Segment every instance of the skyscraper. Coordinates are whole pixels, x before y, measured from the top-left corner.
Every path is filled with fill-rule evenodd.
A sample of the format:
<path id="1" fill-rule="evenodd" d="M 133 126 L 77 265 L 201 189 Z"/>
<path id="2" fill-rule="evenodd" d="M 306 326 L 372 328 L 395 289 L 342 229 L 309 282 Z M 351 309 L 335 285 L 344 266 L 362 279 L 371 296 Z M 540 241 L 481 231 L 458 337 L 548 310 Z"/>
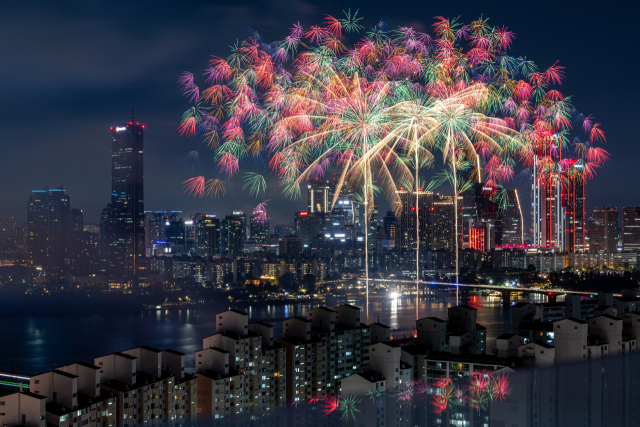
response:
<path id="1" fill-rule="evenodd" d="M 72 223 L 72 209 L 69 197 L 62 188 L 54 189 L 47 189 L 41 190 L 33 190 L 28 202 L 28 242 L 29 266 L 41 266 L 49 278 L 55 279 L 59 278 L 65 265 L 65 259 L 70 258 Z"/>
<path id="2" fill-rule="evenodd" d="M 523 245 L 524 241 L 524 232 L 523 217 L 519 197 L 517 190 L 507 190 L 508 199 L 506 208 L 502 213 L 501 228 L 501 245 L 506 246 L 510 245 L 517 246 Z"/>
<path id="3" fill-rule="evenodd" d="M 623 217 L 622 240 L 622 247 L 623 251 L 640 251 L 640 207 L 623 207 Z"/>
<path id="4" fill-rule="evenodd" d="M 221 232 L 221 227 L 220 220 L 214 217 L 216 215 L 200 215 L 202 214 L 196 216 L 195 223 L 195 235 L 196 255 L 209 258 L 218 255 L 222 255 Z"/>
<path id="5" fill-rule="evenodd" d="M 560 251 L 568 251 L 572 253 L 583 253 L 585 248 L 585 205 L 584 182 L 582 174 L 583 164 L 579 161 L 567 159 L 563 161 L 562 170 L 555 173 L 556 177 L 548 179 L 541 179 L 534 176 L 532 200 L 533 216 L 532 215 L 533 243 L 540 246 L 553 247 Z"/>
<path id="6" fill-rule="evenodd" d="M 458 248 L 462 250 L 462 196 L 458 196 L 457 204 L 455 202 L 453 195 L 438 195 L 433 195 L 433 204 L 430 209 L 432 218 L 431 233 L 433 240 L 431 247 L 433 250 L 443 249 L 456 252 L 456 222 L 455 207 L 457 206 L 457 230 Z"/>
<path id="7" fill-rule="evenodd" d="M 395 248 L 399 250 L 415 251 L 417 246 L 416 237 L 416 209 L 418 209 L 420 242 L 420 250 L 425 250 L 431 247 L 432 241 L 432 221 L 433 193 L 419 189 L 418 194 L 418 206 L 416 206 L 416 192 L 407 190 L 402 187 L 397 191 L 402 206 L 400 211 L 395 220 L 396 236 Z"/>
<path id="8" fill-rule="evenodd" d="M 243 211 L 233 211 L 232 215 L 226 215 L 222 228 L 222 238 L 224 250 L 224 254 L 228 255 L 239 256 L 243 254 L 244 250 L 244 243 L 246 239 L 246 217 Z"/>
<path id="9" fill-rule="evenodd" d="M 136 287 L 145 284 L 145 273 L 146 269 L 145 250 L 143 164 L 144 153 L 143 144 L 143 136 L 144 126 L 134 121 L 133 113 L 130 122 L 111 128 L 112 185 L 111 202 L 109 206 L 108 217 L 109 228 L 105 237 L 107 266 L 106 271 L 111 278 L 121 278 L 123 283 Z"/>
<path id="10" fill-rule="evenodd" d="M 593 212 L 589 221 L 589 227 L 588 231 L 589 239 L 589 252 L 598 252 L 603 251 L 612 253 L 617 251 L 618 229 L 618 211 L 617 207 L 596 207 Z"/>
<path id="11" fill-rule="evenodd" d="M 585 253 L 585 237 L 586 233 L 585 208 L 584 179 L 582 175 L 583 163 L 573 160 L 566 160 L 567 170 L 563 172 L 564 178 L 563 186 L 561 191 L 563 219 L 564 239 L 559 247 L 563 250 L 573 253 Z"/>
<path id="12" fill-rule="evenodd" d="M 269 218 L 266 223 L 259 222 L 259 216 L 262 212 L 255 212 L 250 215 L 250 236 L 251 240 L 257 243 L 261 243 L 265 244 L 270 242 L 270 231 Z"/>
<path id="13" fill-rule="evenodd" d="M 319 212 L 330 212 L 335 190 L 335 179 L 331 180 L 322 178 L 314 178 L 308 180 L 308 212 L 312 213 Z"/>
<path id="14" fill-rule="evenodd" d="M 385 232 L 385 236 L 389 243 L 389 248 L 394 248 L 395 246 L 396 233 L 395 214 L 393 211 L 387 211 L 387 215 L 383 217 L 383 227 Z"/>

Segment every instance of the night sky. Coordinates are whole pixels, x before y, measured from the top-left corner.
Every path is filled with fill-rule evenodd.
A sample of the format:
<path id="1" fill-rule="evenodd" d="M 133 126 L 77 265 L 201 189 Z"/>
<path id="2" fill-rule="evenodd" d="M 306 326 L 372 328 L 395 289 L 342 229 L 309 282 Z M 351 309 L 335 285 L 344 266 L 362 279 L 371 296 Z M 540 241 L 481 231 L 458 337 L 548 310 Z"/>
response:
<path id="1" fill-rule="evenodd" d="M 199 212 L 223 215 L 239 208 L 248 211 L 263 199 L 271 198 L 269 213 L 274 223 L 293 223 L 293 210 L 304 210 L 307 200 L 292 202 L 281 197 L 273 177 L 267 194 L 255 200 L 242 190 L 241 180 L 235 178 L 225 199 L 195 199 L 183 193 L 177 170 L 171 166 L 174 158 L 194 149 L 190 139 L 179 137 L 177 129 L 182 112 L 189 106 L 176 85 L 179 74 L 188 70 L 200 77 L 211 55 L 228 56 L 230 44 L 242 37 L 247 26 L 256 30 L 268 41 L 283 39 L 292 23 L 298 21 L 305 27 L 322 23 L 325 13 L 342 18 L 342 9 L 359 9 L 367 30 L 382 18 L 394 29 L 401 25 L 429 31 L 434 16 L 458 17 L 466 24 L 484 14 L 492 25 L 507 26 L 516 33 L 515 50 L 544 69 L 559 60 L 570 78 L 562 93 L 573 95 L 572 103 L 583 113 L 592 114 L 606 132 L 608 142 L 603 146 L 613 157 L 587 186 L 587 216 L 595 206 L 640 206 L 638 120 L 638 63 L 637 32 L 638 2 L 629 7 L 617 6 L 633 2 L 512 2 L 343 1 L 166 1 L 2 1 L 0 6 L 0 116 L 2 121 L 0 167 L 0 217 L 15 216 L 20 222 L 26 222 L 26 204 L 31 190 L 62 185 L 70 195 L 73 205 L 83 210 L 86 222 L 98 222 L 100 212 L 110 200 L 110 127 L 129 120 L 133 107 L 137 121 L 145 124 L 145 204 L 147 210 L 182 210 L 185 214 Z"/>

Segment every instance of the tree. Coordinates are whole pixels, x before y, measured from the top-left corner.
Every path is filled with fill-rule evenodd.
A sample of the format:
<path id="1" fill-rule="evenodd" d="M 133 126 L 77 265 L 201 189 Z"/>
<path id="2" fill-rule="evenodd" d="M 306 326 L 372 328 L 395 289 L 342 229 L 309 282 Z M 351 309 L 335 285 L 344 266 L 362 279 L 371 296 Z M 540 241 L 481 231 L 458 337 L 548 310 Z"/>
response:
<path id="1" fill-rule="evenodd" d="M 532 272 L 536 272 L 536 266 L 533 264 L 529 264 L 527 270 L 527 271 Z"/>
<path id="2" fill-rule="evenodd" d="M 308 294 L 315 294 L 316 292 L 316 279 L 314 275 L 312 274 L 307 274 L 303 276 L 302 283 L 306 289 Z"/>
<path id="3" fill-rule="evenodd" d="M 298 290 L 298 286 L 295 280 L 295 277 L 289 272 L 287 272 L 281 276 L 279 280 L 279 284 L 283 289 L 289 293 L 293 293 L 297 291 Z"/>

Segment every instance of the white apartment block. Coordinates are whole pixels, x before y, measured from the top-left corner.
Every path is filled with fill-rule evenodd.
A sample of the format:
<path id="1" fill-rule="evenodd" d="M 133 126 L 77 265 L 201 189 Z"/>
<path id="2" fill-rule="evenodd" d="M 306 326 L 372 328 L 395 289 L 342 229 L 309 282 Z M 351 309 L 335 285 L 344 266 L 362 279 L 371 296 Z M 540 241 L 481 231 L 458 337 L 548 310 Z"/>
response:
<path id="1" fill-rule="evenodd" d="M 0 425 L 7 426 L 42 427 L 46 427 L 46 397 L 41 395 L 25 391 L 24 392 L 21 387 L 21 391 L 0 397 Z"/>
<path id="2" fill-rule="evenodd" d="M 72 365 L 64 366 L 58 369 L 33 376 L 30 381 L 32 393 L 46 396 L 46 415 L 47 425 L 63 427 L 77 426 L 104 427 L 113 425 L 115 421 L 113 410 L 116 398 L 112 393 L 100 389 L 98 367 L 80 362 Z"/>
<path id="3" fill-rule="evenodd" d="M 588 340 L 588 322 L 573 318 L 569 318 L 553 322 L 554 346 L 556 349 L 556 362 L 572 362 L 586 359 L 588 352 L 587 348 Z"/>
<path id="4" fill-rule="evenodd" d="M 311 321 L 300 316 L 283 320 L 283 337 L 276 342 L 286 348 L 286 400 L 291 402 L 308 400 L 315 396 L 321 396 L 327 394 L 327 386 L 325 382 L 328 361 L 327 342 L 317 337 L 312 337 L 311 330 Z"/>
<path id="5" fill-rule="evenodd" d="M 273 341 L 273 326 L 260 322 L 249 325 L 249 315 L 239 310 L 229 310 L 216 315 L 216 334 L 203 339 L 203 350 L 196 351 L 196 371 L 198 378 L 203 378 L 203 382 L 198 387 L 198 400 L 204 403 L 207 413 L 202 414 L 203 419 L 207 417 L 218 418 L 235 413 L 246 411 L 264 412 L 284 405 L 286 401 L 285 366 L 285 348 Z"/>
<path id="6" fill-rule="evenodd" d="M 371 338 L 371 331 L 369 326 L 360 322 L 361 309 L 351 305 L 343 305 L 332 309 L 323 306 L 307 311 L 307 317 L 311 322 L 311 328 L 312 336 L 327 342 L 327 364 L 324 381 L 318 381 L 326 384 L 326 394 L 339 394 L 341 380 L 356 372 L 360 366 L 369 364 L 369 346 Z"/>
<path id="7" fill-rule="evenodd" d="M 111 392 L 116 396 L 115 427 L 127 427 L 144 424 L 151 425 L 181 425 L 195 420 L 196 406 L 196 378 L 184 372 L 184 354 L 168 350 L 159 350 L 144 346 L 99 357 L 94 359 L 94 364 L 100 368 L 100 383 L 102 389 Z"/>

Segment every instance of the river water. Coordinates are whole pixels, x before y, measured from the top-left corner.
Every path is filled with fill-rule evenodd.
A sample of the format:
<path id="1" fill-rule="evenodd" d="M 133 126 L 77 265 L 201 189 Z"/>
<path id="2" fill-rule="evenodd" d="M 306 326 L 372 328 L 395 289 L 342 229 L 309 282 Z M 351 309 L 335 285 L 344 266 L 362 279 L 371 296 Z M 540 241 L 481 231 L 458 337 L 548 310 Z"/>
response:
<path id="1" fill-rule="evenodd" d="M 260 320 L 275 325 L 275 338 L 280 338 L 282 331 L 282 320 L 294 316 L 306 316 L 307 310 L 320 304 L 297 303 L 285 305 L 255 304 L 233 304 L 224 301 L 186 309 L 157 310 L 126 313 L 102 313 L 86 316 L 69 314 L 54 316 L 30 315 L 0 316 L 0 370 L 25 373 L 37 372 L 80 360 L 93 363 L 93 358 L 116 351 L 120 351 L 140 345 L 177 350 L 186 354 L 185 367 L 187 371 L 194 371 L 194 351 L 202 349 L 202 339 L 215 333 L 215 314 L 233 307 L 250 314 L 250 321 Z M 381 298 L 370 301 L 370 322 L 378 321 L 392 328 L 392 334 L 396 339 L 411 335 L 415 329 L 416 310 L 415 297 L 403 296 L 397 299 Z M 511 321 L 509 305 L 503 305 L 499 296 L 470 295 L 461 296 L 460 302 L 475 307 L 478 311 L 478 322 L 487 328 L 487 351 L 491 351 L 496 337 L 511 330 Z M 447 308 L 456 304 L 456 295 L 441 288 L 420 299 L 420 317 L 434 316 L 447 318 Z M 511 303 L 519 301 L 546 302 L 546 297 L 541 294 L 512 295 Z M 333 307 L 347 302 L 363 308 L 364 300 L 349 300 L 331 297 L 325 305 Z M 366 313 L 362 312 L 361 320 L 366 323 Z"/>

